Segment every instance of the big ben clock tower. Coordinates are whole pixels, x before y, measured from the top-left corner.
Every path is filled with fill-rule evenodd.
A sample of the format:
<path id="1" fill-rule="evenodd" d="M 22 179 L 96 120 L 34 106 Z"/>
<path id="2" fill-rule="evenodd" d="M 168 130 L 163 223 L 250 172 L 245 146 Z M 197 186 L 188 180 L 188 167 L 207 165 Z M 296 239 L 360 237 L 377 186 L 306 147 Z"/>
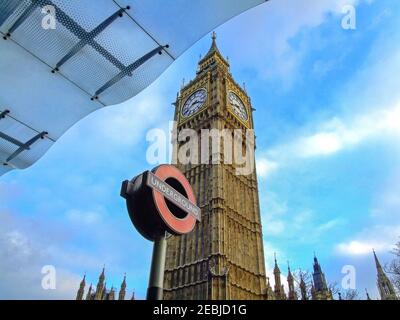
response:
<path id="1" fill-rule="evenodd" d="M 237 174 L 237 163 L 215 162 L 181 163 L 178 158 L 177 165 L 189 180 L 196 195 L 198 205 L 202 211 L 202 219 L 191 233 L 183 236 L 170 236 L 167 241 L 167 256 L 165 268 L 164 299 L 196 299 L 213 300 L 250 299 L 254 300 L 266 298 L 266 278 L 259 204 L 257 179 L 253 156 L 252 171 L 246 174 Z M 228 61 L 223 57 L 217 47 L 215 33 L 213 33 L 211 49 L 200 61 L 195 79 L 182 88 L 176 101 L 175 118 L 178 133 L 185 129 L 192 129 L 199 134 L 205 130 L 234 130 L 241 129 L 244 133 L 253 129 L 252 107 L 250 99 L 243 88 L 237 84 L 230 73 Z M 178 142 L 177 149 L 182 144 Z"/>

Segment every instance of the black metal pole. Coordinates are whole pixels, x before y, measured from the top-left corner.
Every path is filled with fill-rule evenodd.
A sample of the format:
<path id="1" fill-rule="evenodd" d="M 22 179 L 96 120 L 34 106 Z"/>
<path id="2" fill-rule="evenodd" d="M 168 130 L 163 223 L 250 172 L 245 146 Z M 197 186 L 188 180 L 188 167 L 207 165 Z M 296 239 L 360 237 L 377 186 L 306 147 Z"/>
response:
<path id="1" fill-rule="evenodd" d="M 149 284 L 147 292 L 147 300 L 163 300 L 163 290 L 164 274 L 166 255 L 166 237 L 162 236 L 154 241 L 153 253 L 152 256 L 151 269 L 150 273 Z"/>

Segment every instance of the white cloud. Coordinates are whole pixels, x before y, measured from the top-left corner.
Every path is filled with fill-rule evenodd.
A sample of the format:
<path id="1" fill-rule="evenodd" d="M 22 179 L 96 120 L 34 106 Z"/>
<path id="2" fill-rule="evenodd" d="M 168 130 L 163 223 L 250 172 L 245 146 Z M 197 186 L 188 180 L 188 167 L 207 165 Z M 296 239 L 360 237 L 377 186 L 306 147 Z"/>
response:
<path id="1" fill-rule="evenodd" d="M 284 200 L 274 192 L 269 191 L 265 194 L 261 194 L 260 199 L 262 208 L 263 208 L 261 217 L 262 219 L 263 233 L 265 238 L 271 240 L 271 236 L 280 240 L 285 239 L 296 239 L 297 242 L 310 243 L 317 243 L 322 236 L 345 224 L 346 220 L 341 217 L 337 216 L 331 219 L 324 218 L 322 213 L 315 215 L 312 210 L 306 209 L 294 209 L 289 205 L 288 200 Z"/>
<path id="2" fill-rule="evenodd" d="M 292 230 L 292 237 L 303 243 L 310 243 L 317 244 L 329 234 L 333 237 L 334 230 L 346 223 L 346 220 L 342 218 L 336 218 L 325 221 L 316 221 L 317 218 L 309 211 L 305 211 L 305 216 L 300 215 L 300 219 L 303 219 L 304 222 L 300 224 L 294 221 L 298 221 L 299 218 L 296 216 L 293 221 L 289 228 Z"/>
<path id="3" fill-rule="evenodd" d="M 336 253 L 341 255 L 352 256 L 366 255 L 371 254 L 373 249 L 378 252 L 386 252 L 390 251 L 398 240 L 400 235 L 400 224 L 395 225 L 380 225 L 365 229 L 358 234 L 354 236 L 354 238 L 344 242 L 338 243 L 335 248 Z"/>
<path id="4" fill-rule="evenodd" d="M 84 211 L 76 209 L 71 209 L 67 211 L 66 216 L 71 222 L 89 224 L 94 224 L 100 221 L 101 219 L 101 215 L 99 212 L 93 211 Z"/>
<path id="5" fill-rule="evenodd" d="M 398 170 L 390 175 L 385 182 L 383 187 L 378 190 L 371 200 L 372 203 L 370 213 L 366 218 L 369 219 L 369 224 L 372 227 L 366 228 L 348 239 L 338 244 L 335 249 L 337 254 L 348 256 L 359 256 L 371 254 L 372 247 L 378 252 L 387 253 L 393 248 L 394 244 L 400 240 L 400 224 L 399 220 L 400 204 L 400 196 L 398 192 L 400 185 L 400 171 Z"/>
<path id="6" fill-rule="evenodd" d="M 398 190 L 400 190 L 400 168 L 398 168 L 397 171 L 391 173 L 384 185 L 377 193 L 373 200 L 370 216 L 373 219 L 378 219 L 379 221 L 383 221 L 389 224 L 399 219 L 400 205 L 400 194 Z"/>
<path id="7" fill-rule="evenodd" d="M 326 155 L 334 153 L 341 149 L 344 146 L 340 138 L 336 133 L 332 132 L 323 132 L 321 133 L 317 133 L 309 137 L 303 139 L 296 142 L 297 146 L 295 148 L 299 150 L 299 154 L 303 157 L 309 157 L 321 155 Z"/>
<path id="8" fill-rule="evenodd" d="M 362 255 L 371 254 L 373 248 L 376 250 L 381 250 L 388 247 L 383 243 L 373 242 L 374 243 L 368 242 L 355 241 L 351 241 L 346 243 L 341 243 L 337 245 L 337 251 L 342 254 L 349 255 Z"/>
<path id="9" fill-rule="evenodd" d="M 268 220 L 268 218 L 265 222 L 264 227 L 265 234 L 267 237 L 270 236 L 276 236 L 282 234 L 285 230 L 285 224 L 283 220 Z"/>
<path id="10" fill-rule="evenodd" d="M 263 153 L 260 159 L 265 159 L 264 167 L 268 168 L 267 163 L 273 171 L 279 168 L 293 159 L 304 159 L 308 158 L 330 156 L 346 149 L 354 147 L 370 138 L 377 137 L 400 137 L 400 102 L 391 108 L 355 115 L 349 119 L 340 119 L 338 116 L 317 125 L 312 129 L 307 130 L 312 132 L 287 143 L 275 147 Z"/>
<path id="11" fill-rule="evenodd" d="M 332 219 L 317 226 L 315 231 L 314 235 L 318 237 L 324 233 L 333 229 L 340 225 L 344 222 L 344 220 L 340 218 L 334 218 L 336 219 Z"/>
<path id="12" fill-rule="evenodd" d="M 99 267 L 101 262 L 78 250 L 72 250 L 67 246 L 65 246 L 65 236 L 56 231 L 53 235 L 47 228 L 43 228 L 42 223 L 28 219 L 21 219 L 4 211 L 0 211 L 0 250 L 0 281 L 2 285 L 0 289 L 0 299 L 73 299 L 79 284 L 81 276 L 74 273 L 67 269 L 82 268 L 82 272 L 88 268 Z M 56 270 L 56 290 L 44 290 L 40 284 L 44 275 L 41 272 L 43 265 L 53 265 Z"/>
<path id="13" fill-rule="evenodd" d="M 113 107 L 109 110 L 104 109 L 105 114 L 101 117 L 97 117 L 95 121 L 90 125 L 96 129 L 96 135 L 100 135 L 104 138 L 109 139 L 112 144 L 116 144 L 121 147 L 125 147 L 133 145 L 141 139 L 144 139 L 146 129 L 159 122 L 166 119 L 169 115 L 170 109 L 165 107 L 165 99 L 160 93 L 161 90 L 156 90 L 147 90 L 138 96 L 118 106 Z"/>
<path id="14" fill-rule="evenodd" d="M 255 70 L 261 78 L 266 79 L 282 80 L 282 84 L 290 86 L 293 82 L 293 78 L 297 75 L 297 70 L 303 57 L 309 48 L 303 45 L 294 46 L 289 42 L 303 30 L 309 28 L 315 28 L 321 25 L 333 14 L 337 20 L 337 27 L 341 28 L 342 9 L 344 5 L 355 5 L 365 1 L 351 0 L 304 0 L 300 1 L 289 0 L 271 1 L 266 4 L 237 17 L 231 22 L 220 28 L 234 34 L 236 39 L 239 39 L 241 47 L 246 48 L 246 56 L 242 55 L 241 51 L 237 50 L 238 42 L 228 42 L 226 51 L 231 53 L 231 57 L 241 66 L 246 67 L 251 63 L 251 68 Z M 317 69 L 326 69 L 330 66 L 321 66 Z M 325 39 L 321 39 L 322 44 Z"/>
<path id="15" fill-rule="evenodd" d="M 266 178 L 268 176 L 277 169 L 278 169 L 278 163 L 277 163 L 266 158 L 257 158 L 256 164 L 257 168 L 257 173 L 258 177 L 262 178 Z"/>
<path id="16" fill-rule="evenodd" d="M 400 101 L 399 104 L 391 108 L 375 111 L 365 114 L 357 115 L 347 121 L 338 118 L 334 118 L 320 125 L 320 131 L 308 136 L 295 141 L 292 148 L 297 151 L 301 157 L 309 157 L 333 154 L 347 148 L 360 143 L 372 136 L 383 135 L 400 135 Z"/>
<path id="17" fill-rule="evenodd" d="M 314 215 L 313 215 L 312 211 L 308 210 L 304 210 L 306 211 L 301 211 L 301 212 L 294 216 L 293 220 L 294 224 L 294 227 L 298 229 L 302 227 L 304 225 L 308 223 L 312 220 Z"/>

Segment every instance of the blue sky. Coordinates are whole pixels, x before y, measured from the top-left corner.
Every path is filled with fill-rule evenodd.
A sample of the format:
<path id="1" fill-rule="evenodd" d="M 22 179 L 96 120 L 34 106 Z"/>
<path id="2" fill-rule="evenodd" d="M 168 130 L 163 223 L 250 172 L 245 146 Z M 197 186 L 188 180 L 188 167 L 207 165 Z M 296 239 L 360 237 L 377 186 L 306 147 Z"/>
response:
<path id="1" fill-rule="evenodd" d="M 330 282 L 341 282 L 343 265 L 353 265 L 356 269 L 356 285 L 361 294 L 367 287 L 373 297 L 377 297 L 375 282 L 376 277 L 371 250 L 373 246 L 384 264 L 392 258 L 389 251 L 400 235 L 400 144 L 400 78 L 400 3 L 390 0 L 373 1 L 337 0 L 279 0 L 265 4 L 240 15 L 217 29 L 219 49 L 230 58 L 232 72 L 238 83 L 245 82 L 254 107 L 257 142 L 257 163 L 267 271 L 271 273 L 274 251 L 285 274 L 288 259 L 293 269 L 311 269 L 312 258 L 315 251 Z M 146 134 L 151 128 L 166 128 L 173 115 L 172 103 L 184 77 L 188 81 L 194 77 L 199 56 L 208 51 L 211 37 L 206 36 L 182 56 L 152 85 L 130 101 L 91 114 L 68 131 L 42 159 L 26 170 L 11 172 L 0 178 L 0 283 L 0 298 L 74 298 L 81 277 L 86 271 L 89 282 L 96 283 L 101 267 L 106 264 L 107 286 L 119 286 L 125 271 L 129 288 L 140 298 L 145 297 L 152 244 L 141 238 L 132 226 L 119 190 L 122 181 L 149 168 L 145 156 L 148 145 Z M 42 265 L 55 265 L 57 272 L 57 289 L 45 291 L 41 287 Z M 345 30 L 341 27 L 342 7 L 346 4 L 356 5 L 357 30 Z"/>

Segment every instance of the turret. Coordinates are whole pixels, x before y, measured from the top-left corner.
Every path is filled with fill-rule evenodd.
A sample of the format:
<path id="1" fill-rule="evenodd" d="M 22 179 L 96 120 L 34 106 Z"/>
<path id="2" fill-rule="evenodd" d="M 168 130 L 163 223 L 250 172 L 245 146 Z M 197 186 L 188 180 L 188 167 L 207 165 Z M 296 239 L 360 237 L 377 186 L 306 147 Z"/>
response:
<path id="1" fill-rule="evenodd" d="M 374 250 L 373 249 L 373 253 L 377 271 L 377 284 L 381 299 L 382 300 L 397 300 L 396 292 L 395 291 L 393 285 L 385 273 L 380 263 Z"/>
<path id="2" fill-rule="evenodd" d="M 275 284 L 274 288 L 275 296 L 277 300 L 285 300 L 286 298 L 283 285 L 281 283 L 281 273 L 278 264 L 277 265 L 276 253 L 274 253 L 275 264 L 274 269 L 274 274 Z"/>
<path id="3" fill-rule="evenodd" d="M 96 289 L 95 296 L 95 300 L 102 300 L 103 298 L 103 294 L 105 290 L 104 279 L 105 281 L 105 267 L 103 267 L 101 274 L 100 274 L 98 283 Z"/>
<path id="4" fill-rule="evenodd" d="M 85 274 L 81 282 L 80 281 L 80 285 L 79 289 L 77 293 L 76 300 L 83 300 L 85 286 L 85 282 L 86 274 Z"/>
<path id="5" fill-rule="evenodd" d="M 119 293 L 119 300 L 123 300 L 125 299 L 126 289 L 126 275 L 125 273 L 121 287 Z"/>
<path id="6" fill-rule="evenodd" d="M 314 253 L 313 274 L 312 299 L 316 300 L 331 300 L 333 299 L 331 291 L 328 288 L 325 276 L 319 263 L 317 258 Z"/>
<path id="7" fill-rule="evenodd" d="M 269 277 L 266 277 L 266 300 L 275 300 L 275 295 L 273 290 L 270 284 L 270 282 Z"/>
<path id="8" fill-rule="evenodd" d="M 92 283 L 91 283 L 88 291 L 86 296 L 86 300 L 92 300 Z"/>
<path id="9" fill-rule="evenodd" d="M 110 291 L 107 296 L 107 300 L 115 300 L 115 291 L 113 286 L 112 286 Z"/>
<path id="10" fill-rule="evenodd" d="M 229 64 L 228 62 L 223 56 L 220 52 L 217 46 L 216 39 L 216 34 L 214 31 L 212 34 L 212 43 L 210 48 L 206 55 L 202 58 L 201 58 L 199 62 L 197 74 L 199 75 L 201 73 L 206 72 L 216 64 L 217 64 L 222 68 L 225 70 L 229 70 Z"/>
<path id="11" fill-rule="evenodd" d="M 294 278 L 292 274 L 290 269 L 289 262 L 288 263 L 288 274 L 287 278 L 289 291 L 288 294 L 288 299 L 291 300 L 297 300 L 297 294 L 295 290 L 294 282 Z"/>

